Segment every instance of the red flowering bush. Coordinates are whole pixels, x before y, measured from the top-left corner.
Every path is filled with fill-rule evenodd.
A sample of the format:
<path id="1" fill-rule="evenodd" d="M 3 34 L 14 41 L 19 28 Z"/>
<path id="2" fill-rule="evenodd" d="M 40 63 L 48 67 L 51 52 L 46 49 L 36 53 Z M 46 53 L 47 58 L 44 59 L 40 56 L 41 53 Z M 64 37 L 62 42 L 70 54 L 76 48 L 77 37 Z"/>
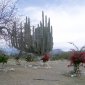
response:
<path id="1" fill-rule="evenodd" d="M 46 54 L 40 59 L 44 61 L 42 62 L 46 62 L 49 61 L 50 58 L 48 54 Z"/>
<path id="2" fill-rule="evenodd" d="M 83 48 L 85 48 L 85 47 L 83 47 L 79 50 L 75 44 L 73 43 L 69 43 L 72 44 L 78 49 L 76 50 L 72 49 L 72 52 L 70 58 L 70 65 L 67 66 L 74 66 L 74 73 L 78 74 L 77 73 L 81 70 L 79 70 L 80 65 L 83 65 L 85 62 L 85 52 L 83 52 Z"/>

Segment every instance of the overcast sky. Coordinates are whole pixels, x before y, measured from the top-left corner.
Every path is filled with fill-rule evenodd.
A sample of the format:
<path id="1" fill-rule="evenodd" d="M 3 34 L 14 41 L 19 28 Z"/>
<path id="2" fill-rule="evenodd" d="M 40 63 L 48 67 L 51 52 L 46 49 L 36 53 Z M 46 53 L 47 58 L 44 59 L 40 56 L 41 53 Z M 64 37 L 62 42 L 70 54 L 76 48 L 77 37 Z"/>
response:
<path id="1" fill-rule="evenodd" d="M 53 48 L 60 48 L 64 50 L 66 50 L 70 48 L 72 48 L 74 47 L 66 42 L 73 42 L 79 47 L 83 47 L 81 46 L 85 45 L 85 0 L 19 0 L 17 4 L 18 12 L 18 14 L 22 17 L 22 21 L 25 17 L 23 16 L 27 16 L 30 17 L 31 21 L 31 24 L 37 25 L 41 19 L 41 15 L 42 11 L 43 10 L 46 16 L 50 17 L 51 21 L 51 25 L 53 26 L 53 40 L 54 44 Z"/>
<path id="2" fill-rule="evenodd" d="M 51 24 L 53 27 L 53 38 L 54 46 L 52 47 L 57 48 L 61 48 L 65 50 L 70 49 L 68 48 L 72 48 L 72 46 L 66 42 L 74 42 L 77 46 L 82 47 L 84 44 L 85 46 L 85 0 L 20 0 L 18 3 L 18 8 L 19 8 L 18 10 L 20 14 L 21 16 L 22 14 L 22 17 L 26 15 L 27 16 L 31 18 L 31 23 L 35 25 L 37 25 L 41 19 L 41 15 L 42 11 L 43 10 L 47 16 L 51 18 Z"/>

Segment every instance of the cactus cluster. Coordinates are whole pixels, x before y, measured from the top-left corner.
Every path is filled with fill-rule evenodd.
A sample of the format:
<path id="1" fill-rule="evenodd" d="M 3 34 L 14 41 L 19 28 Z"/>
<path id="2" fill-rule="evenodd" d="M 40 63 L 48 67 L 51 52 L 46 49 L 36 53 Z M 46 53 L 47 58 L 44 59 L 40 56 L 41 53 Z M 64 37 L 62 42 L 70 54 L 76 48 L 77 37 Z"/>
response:
<path id="1" fill-rule="evenodd" d="M 35 28 L 33 25 L 31 28 L 30 22 L 30 18 L 27 18 L 26 16 L 26 20 L 23 26 L 21 22 L 20 27 L 17 27 L 17 23 L 15 21 L 14 23 L 11 35 L 11 45 L 16 48 L 25 52 L 38 53 L 36 54 L 42 55 L 47 52 L 51 51 L 53 46 L 53 42 L 52 31 L 52 26 L 50 24 L 50 17 L 47 21 L 47 16 L 44 16 L 44 12 L 42 12 L 42 22 L 41 20 L 39 25 L 38 23 L 38 26 Z"/>

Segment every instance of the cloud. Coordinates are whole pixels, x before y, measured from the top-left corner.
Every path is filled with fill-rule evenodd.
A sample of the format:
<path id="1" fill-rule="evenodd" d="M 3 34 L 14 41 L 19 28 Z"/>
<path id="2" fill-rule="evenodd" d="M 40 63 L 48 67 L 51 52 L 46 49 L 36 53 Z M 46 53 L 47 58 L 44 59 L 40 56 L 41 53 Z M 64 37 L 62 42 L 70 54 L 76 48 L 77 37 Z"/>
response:
<path id="1" fill-rule="evenodd" d="M 43 10 L 47 16 L 51 18 L 51 23 L 53 27 L 53 34 L 54 48 L 58 46 L 60 46 L 56 44 L 62 43 L 62 48 L 64 45 L 64 44 L 71 41 L 74 42 L 80 46 L 81 45 L 85 43 L 85 39 L 84 41 L 85 37 L 85 6 L 81 5 L 77 5 L 70 7 L 72 6 L 66 6 L 62 7 L 62 5 L 58 6 L 55 6 L 55 5 L 51 7 L 51 6 L 48 5 L 45 7 L 29 6 L 25 8 L 23 8 L 23 12 L 25 12 L 22 14 L 27 16 L 28 15 L 31 19 L 32 24 L 36 24 L 34 25 L 38 24 L 41 19 L 41 15 L 42 11 Z M 81 44 L 80 44 L 77 42 L 81 42 Z"/>

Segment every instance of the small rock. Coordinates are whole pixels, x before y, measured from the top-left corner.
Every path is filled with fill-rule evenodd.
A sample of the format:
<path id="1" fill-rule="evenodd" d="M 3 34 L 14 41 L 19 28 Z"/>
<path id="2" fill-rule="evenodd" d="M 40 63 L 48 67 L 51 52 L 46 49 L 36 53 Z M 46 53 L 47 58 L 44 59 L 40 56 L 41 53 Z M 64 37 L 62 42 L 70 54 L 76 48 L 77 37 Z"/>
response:
<path id="1" fill-rule="evenodd" d="M 71 75 L 71 77 L 76 77 L 76 74 L 72 74 L 74 75 Z"/>
<path id="2" fill-rule="evenodd" d="M 14 68 L 10 68 L 9 71 L 15 71 L 15 69 Z"/>
<path id="3" fill-rule="evenodd" d="M 37 69 L 39 67 L 34 67 L 32 68 Z"/>
<path id="4" fill-rule="evenodd" d="M 32 65 L 27 65 L 30 67 L 32 67 Z"/>
<path id="5" fill-rule="evenodd" d="M 71 75 L 71 77 L 74 77 L 74 75 Z"/>

